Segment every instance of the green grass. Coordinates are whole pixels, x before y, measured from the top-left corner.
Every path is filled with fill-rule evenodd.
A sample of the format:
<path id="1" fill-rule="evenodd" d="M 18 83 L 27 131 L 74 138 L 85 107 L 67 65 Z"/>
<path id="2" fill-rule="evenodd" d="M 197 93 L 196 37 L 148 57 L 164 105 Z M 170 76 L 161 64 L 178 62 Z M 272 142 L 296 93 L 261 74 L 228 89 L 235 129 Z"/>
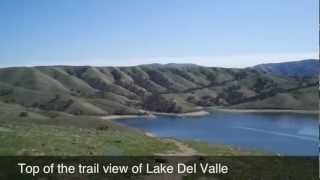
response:
<path id="1" fill-rule="evenodd" d="M 253 156 L 270 155 L 270 153 L 265 152 L 257 150 L 242 149 L 231 146 L 226 145 L 214 144 L 210 144 L 198 141 L 190 140 L 184 140 L 182 141 L 190 147 L 203 154 L 205 154 L 211 156 Z"/>
<path id="2" fill-rule="evenodd" d="M 162 141 L 157 138 L 148 137 L 142 133 L 131 131 L 111 130 L 101 130 L 67 127 L 69 128 L 46 125 L 41 125 L 26 123 L 2 123 L 0 131 L 0 139 L 1 143 L 0 152 L 1 155 L 69 155 L 73 156 L 88 155 L 152 155 L 156 153 L 163 153 L 167 151 L 175 150 L 176 146 L 174 144 Z"/>

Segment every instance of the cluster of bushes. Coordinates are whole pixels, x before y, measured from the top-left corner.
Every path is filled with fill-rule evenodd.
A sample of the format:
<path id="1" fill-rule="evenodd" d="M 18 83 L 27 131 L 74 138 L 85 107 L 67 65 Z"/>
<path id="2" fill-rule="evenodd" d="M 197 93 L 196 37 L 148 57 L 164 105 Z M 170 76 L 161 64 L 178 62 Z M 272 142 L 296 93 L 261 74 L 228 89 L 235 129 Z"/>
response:
<path id="1" fill-rule="evenodd" d="M 28 112 L 20 112 L 19 115 L 19 117 L 28 117 Z"/>
<path id="2" fill-rule="evenodd" d="M 13 89 L 0 89 L 0 96 L 4 96 L 9 95 L 13 93 Z"/>
<path id="3" fill-rule="evenodd" d="M 177 104 L 173 99 L 168 99 L 158 94 L 152 94 L 152 95 L 145 97 L 143 101 L 143 105 L 144 109 L 146 109 L 152 111 L 170 113 L 181 113 L 182 111 L 182 107 L 178 105 Z"/>
<path id="4" fill-rule="evenodd" d="M 255 83 L 253 87 L 253 88 L 255 92 L 260 93 L 264 91 L 265 93 L 265 91 L 276 87 L 276 85 L 272 80 L 266 79 L 258 78 Z"/>

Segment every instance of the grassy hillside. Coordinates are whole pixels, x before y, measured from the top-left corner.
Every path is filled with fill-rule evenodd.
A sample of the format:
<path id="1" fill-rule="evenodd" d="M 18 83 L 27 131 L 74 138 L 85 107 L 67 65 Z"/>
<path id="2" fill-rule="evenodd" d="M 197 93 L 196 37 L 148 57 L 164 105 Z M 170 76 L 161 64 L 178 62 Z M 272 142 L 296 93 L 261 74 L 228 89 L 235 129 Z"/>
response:
<path id="1" fill-rule="evenodd" d="M 290 92 L 282 92 L 270 97 L 265 98 L 260 100 L 250 102 L 246 102 L 232 106 L 231 105 L 232 108 L 241 109 L 284 109 L 305 110 L 316 110 L 314 109 L 318 107 L 318 101 L 315 96 L 318 92 L 317 93 L 317 88 L 313 87 L 307 87 L 309 88 L 305 88 L 294 90 Z"/>
<path id="2" fill-rule="evenodd" d="M 158 153 L 163 153 L 167 151 L 172 151 L 176 149 L 174 144 L 161 141 L 160 139 L 149 137 L 141 133 L 128 130 L 99 130 L 83 128 L 66 127 L 62 127 L 21 123 L 2 123 L 0 130 L 0 139 L 2 143 L 0 150 L 0 155 L 152 155 Z"/>
<path id="3" fill-rule="evenodd" d="M 281 76 L 255 69 L 233 69 L 204 67 L 193 65 L 165 65 L 153 64 L 131 67 L 119 67 L 61 66 L 6 68 L 0 69 L 0 100 L 1 104 L 16 105 L 36 110 L 55 111 L 77 115 L 99 115 L 122 114 L 140 114 L 145 111 L 172 112 L 177 113 L 195 111 L 200 107 L 213 106 L 241 108 L 268 108 L 291 109 L 316 109 L 317 99 L 316 87 L 317 83 L 317 77 L 293 77 Z"/>

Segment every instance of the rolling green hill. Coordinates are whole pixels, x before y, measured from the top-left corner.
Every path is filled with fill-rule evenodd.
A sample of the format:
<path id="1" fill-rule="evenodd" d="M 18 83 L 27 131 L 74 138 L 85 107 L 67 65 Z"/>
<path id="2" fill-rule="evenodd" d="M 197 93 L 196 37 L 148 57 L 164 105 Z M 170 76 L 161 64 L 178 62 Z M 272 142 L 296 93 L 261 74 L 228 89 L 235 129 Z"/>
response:
<path id="1" fill-rule="evenodd" d="M 71 66 L 26 67 L 4 68 L 0 69 L 0 100 L 1 104 L 18 105 L 30 109 L 38 109 L 48 111 L 55 111 L 78 115 L 100 115 L 123 114 L 141 114 L 147 111 L 168 112 L 178 113 L 195 111 L 201 107 L 216 106 L 223 107 L 260 109 L 264 108 L 279 109 L 297 109 L 312 110 L 317 108 L 317 77 L 291 77 L 277 75 L 257 69 L 248 68 L 244 69 L 233 69 L 204 67 L 190 64 L 186 65 L 168 65 L 152 64 L 132 67 L 109 67 Z"/>

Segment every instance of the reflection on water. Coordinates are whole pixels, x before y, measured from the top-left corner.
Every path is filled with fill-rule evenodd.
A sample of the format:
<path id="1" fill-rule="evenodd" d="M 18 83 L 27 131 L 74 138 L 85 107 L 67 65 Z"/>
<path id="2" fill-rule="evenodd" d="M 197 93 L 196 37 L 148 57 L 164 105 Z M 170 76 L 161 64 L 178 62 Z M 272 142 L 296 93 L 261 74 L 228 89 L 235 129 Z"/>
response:
<path id="1" fill-rule="evenodd" d="M 163 137 L 171 137 L 202 140 L 209 143 L 228 144 L 240 147 L 258 149 L 286 155 L 318 155 L 318 140 L 319 133 L 317 116 L 312 115 L 308 115 L 288 113 L 244 113 L 222 112 L 216 111 L 205 117 L 181 118 L 175 117 L 163 116 L 153 119 L 140 118 L 121 120 L 116 121 L 132 127 L 139 128 L 158 136 Z"/>

